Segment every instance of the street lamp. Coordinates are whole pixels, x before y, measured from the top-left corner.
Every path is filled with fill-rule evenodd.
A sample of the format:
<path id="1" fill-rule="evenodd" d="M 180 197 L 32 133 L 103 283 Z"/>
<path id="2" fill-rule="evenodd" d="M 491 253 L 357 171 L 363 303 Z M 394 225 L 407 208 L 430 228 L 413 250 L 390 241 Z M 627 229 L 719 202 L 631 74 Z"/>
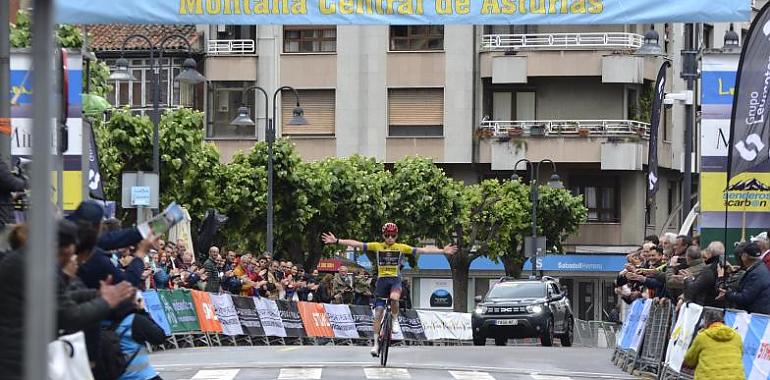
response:
<path id="1" fill-rule="evenodd" d="M 724 40 L 724 44 L 723 51 L 729 53 L 739 53 L 741 50 L 740 40 L 738 35 L 733 29 L 732 23 L 729 30 L 725 32 Z"/>
<path id="2" fill-rule="evenodd" d="M 299 95 L 295 89 L 289 86 L 283 86 L 277 89 L 273 95 L 273 110 L 272 117 L 268 117 L 268 93 L 262 88 L 258 86 L 251 86 L 243 90 L 242 95 L 243 103 L 239 108 L 237 117 L 231 121 L 231 125 L 238 126 L 254 126 L 255 122 L 250 118 L 250 109 L 246 104 L 246 98 L 248 90 L 258 90 L 265 96 L 265 115 L 266 119 L 265 130 L 265 137 L 268 149 L 268 155 L 267 184 L 268 188 L 267 199 L 267 235 L 266 240 L 267 250 L 272 257 L 273 255 L 273 160 L 273 146 L 275 138 L 275 127 L 274 122 L 276 118 L 277 111 L 276 102 L 277 95 L 284 90 L 289 90 L 293 92 L 296 100 L 296 105 L 293 111 L 293 116 L 287 125 L 307 125 L 309 124 L 303 116 L 304 112 L 300 105 Z"/>
<path id="3" fill-rule="evenodd" d="M 531 194 L 532 203 L 531 222 L 532 251 L 534 251 L 532 258 L 532 276 L 529 278 L 537 278 L 537 262 L 538 258 L 537 243 L 537 208 L 539 193 L 537 182 L 539 175 L 540 165 L 544 163 L 550 163 L 553 169 L 553 173 L 547 183 L 549 187 L 556 189 L 563 189 L 564 187 L 556 171 L 556 165 L 551 159 L 544 159 L 536 163 L 532 162 L 527 159 L 519 159 L 514 166 L 514 173 L 511 177 L 511 181 L 520 181 L 520 177 L 515 173 L 520 162 L 524 162 L 529 165 Z"/>
<path id="4" fill-rule="evenodd" d="M 114 81 L 138 81 L 129 70 L 129 62 L 124 56 L 126 47 L 128 42 L 133 39 L 139 39 L 144 41 L 150 48 L 150 68 L 153 73 L 152 83 L 153 95 L 153 110 L 151 118 L 154 124 L 153 135 L 153 172 L 160 176 L 159 133 L 160 112 L 159 105 L 160 88 L 161 84 L 160 78 L 160 74 L 163 64 L 162 60 L 167 42 L 175 38 L 182 40 L 186 44 L 189 57 L 184 60 L 182 67 L 184 70 L 173 79 L 176 81 L 189 84 L 197 84 L 205 81 L 207 79 L 196 70 L 197 63 L 192 57 L 192 47 L 189 41 L 183 36 L 179 34 L 170 35 L 163 39 L 158 45 L 154 45 L 148 37 L 140 34 L 135 34 L 127 36 L 121 48 L 121 57 L 116 61 L 115 68 L 109 76 L 109 80 Z M 157 49 L 158 56 L 154 55 Z M 171 61 L 168 66 L 171 67 Z"/>
<path id="5" fill-rule="evenodd" d="M 652 29 L 645 33 L 643 40 L 643 45 L 636 51 L 635 55 L 646 56 L 659 56 L 664 54 L 663 50 L 659 44 L 659 36 L 658 32 Z"/>

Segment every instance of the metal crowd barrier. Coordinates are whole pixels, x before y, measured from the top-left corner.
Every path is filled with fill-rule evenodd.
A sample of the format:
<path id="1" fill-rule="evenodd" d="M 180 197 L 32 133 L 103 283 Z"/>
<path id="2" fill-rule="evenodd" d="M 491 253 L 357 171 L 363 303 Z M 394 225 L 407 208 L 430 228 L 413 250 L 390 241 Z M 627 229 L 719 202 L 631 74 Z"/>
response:
<path id="1" fill-rule="evenodd" d="M 587 321 L 575 319 L 574 340 L 573 345 L 591 348 L 605 348 L 614 349 L 617 329 L 617 324 L 611 322 L 597 321 Z"/>

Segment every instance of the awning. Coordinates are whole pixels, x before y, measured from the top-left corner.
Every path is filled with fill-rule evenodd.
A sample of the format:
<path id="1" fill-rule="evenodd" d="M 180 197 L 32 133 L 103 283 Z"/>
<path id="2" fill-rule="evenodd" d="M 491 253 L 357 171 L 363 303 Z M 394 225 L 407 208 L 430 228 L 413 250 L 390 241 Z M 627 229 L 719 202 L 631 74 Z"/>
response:
<path id="1" fill-rule="evenodd" d="M 623 269 L 626 262 L 626 255 L 589 255 L 568 254 L 564 255 L 547 255 L 540 258 L 541 262 L 541 270 L 546 271 L 575 272 L 617 272 Z M 423 254 L 419 256 L 418 265 L 420 270 L 450 270 L 449 263 L 444 255 Z M 481 271 L 504 271 L 504 267 L 502 263 L 496 263 L 486 257 L 479 257 L 471 263 L 470 270 Z M 360 255 L 357 260 L 358 264 L 367 269 L 371 269 L 371 263 L 365 255 Z M 524 267 L 525 271 L 531 267 L 530 261 L 526 262 Z M 405 268 L 410 268 L 409 264 L 405 262 Z"/>

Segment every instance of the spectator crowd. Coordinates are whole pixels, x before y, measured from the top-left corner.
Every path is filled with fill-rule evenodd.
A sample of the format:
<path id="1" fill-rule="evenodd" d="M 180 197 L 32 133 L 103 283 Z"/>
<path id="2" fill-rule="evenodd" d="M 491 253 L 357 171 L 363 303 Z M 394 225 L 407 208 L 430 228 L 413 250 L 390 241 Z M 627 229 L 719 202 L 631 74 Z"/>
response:
<path id="1" fill-rule="evenodd" d="M 143 237 L 137 228 L 122 228 L 117 220 L 104 220 L 104 210 L 99 202 L 85 200 L 70 216 L 57 222 L 57 247 L 52 254 L 56 259 L 57 293 L 56 327 L 59 336 L 83 331 L 91 369 L 96 380 L 157 380 L 161 379 L 150 363 L 146 343 L 158 345 L 164 342 L 165 334 L 145 310 L 140 290 L 157 289 L 189 289 L 286 300 L 371 305 L 374 283 L 372 276 L 361 268 L 352 271 L 341 265 L 336 273 L 320 273 L 316 268 L 309 272 L 299 264 L 269 256 L 209 247 L 206 259 L 196 260 L 185 241 L 167 242 L 159 236 Z M 24 277 L 28 231 L 24 224 L 6 226 L 10 249 L 0 253 L 0 340 L 0 380 L 22 378 L 24 330 L 32 327 L 25 325 L 25 303 L 35 301 L 27 299 Z M 39 272 L 42 276 L 49 272 L 41 268 Z"/>

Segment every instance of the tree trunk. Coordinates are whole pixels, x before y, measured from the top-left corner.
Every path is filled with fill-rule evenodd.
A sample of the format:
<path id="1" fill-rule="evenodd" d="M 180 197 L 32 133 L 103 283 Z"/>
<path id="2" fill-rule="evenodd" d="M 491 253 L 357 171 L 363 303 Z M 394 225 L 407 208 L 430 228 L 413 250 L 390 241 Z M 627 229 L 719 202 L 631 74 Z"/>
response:
<path id="1" fill-rule="evenodd" d="M 454 311 L 459 312 L 468 312 L 467 302 L 468 290 L 469 270 L 471 261 L 469 256 L 472 255 L 468 252 L 463 252 L 459 251 L 453 255 L 449 261 L 452 274 L 453 284 L 453 297 Z"/>
<path id="2" fill-rule="evenodd" d="M 514 241 L 511 245 L 509 253 L 501 257 L 501 260 L 504 266 L 506 276 L 515 278 L 519 278 L 521 274 L 522 269 L 521 264 L 519 258 L 518 246 L 518 242 L 514 240 Z"/>

